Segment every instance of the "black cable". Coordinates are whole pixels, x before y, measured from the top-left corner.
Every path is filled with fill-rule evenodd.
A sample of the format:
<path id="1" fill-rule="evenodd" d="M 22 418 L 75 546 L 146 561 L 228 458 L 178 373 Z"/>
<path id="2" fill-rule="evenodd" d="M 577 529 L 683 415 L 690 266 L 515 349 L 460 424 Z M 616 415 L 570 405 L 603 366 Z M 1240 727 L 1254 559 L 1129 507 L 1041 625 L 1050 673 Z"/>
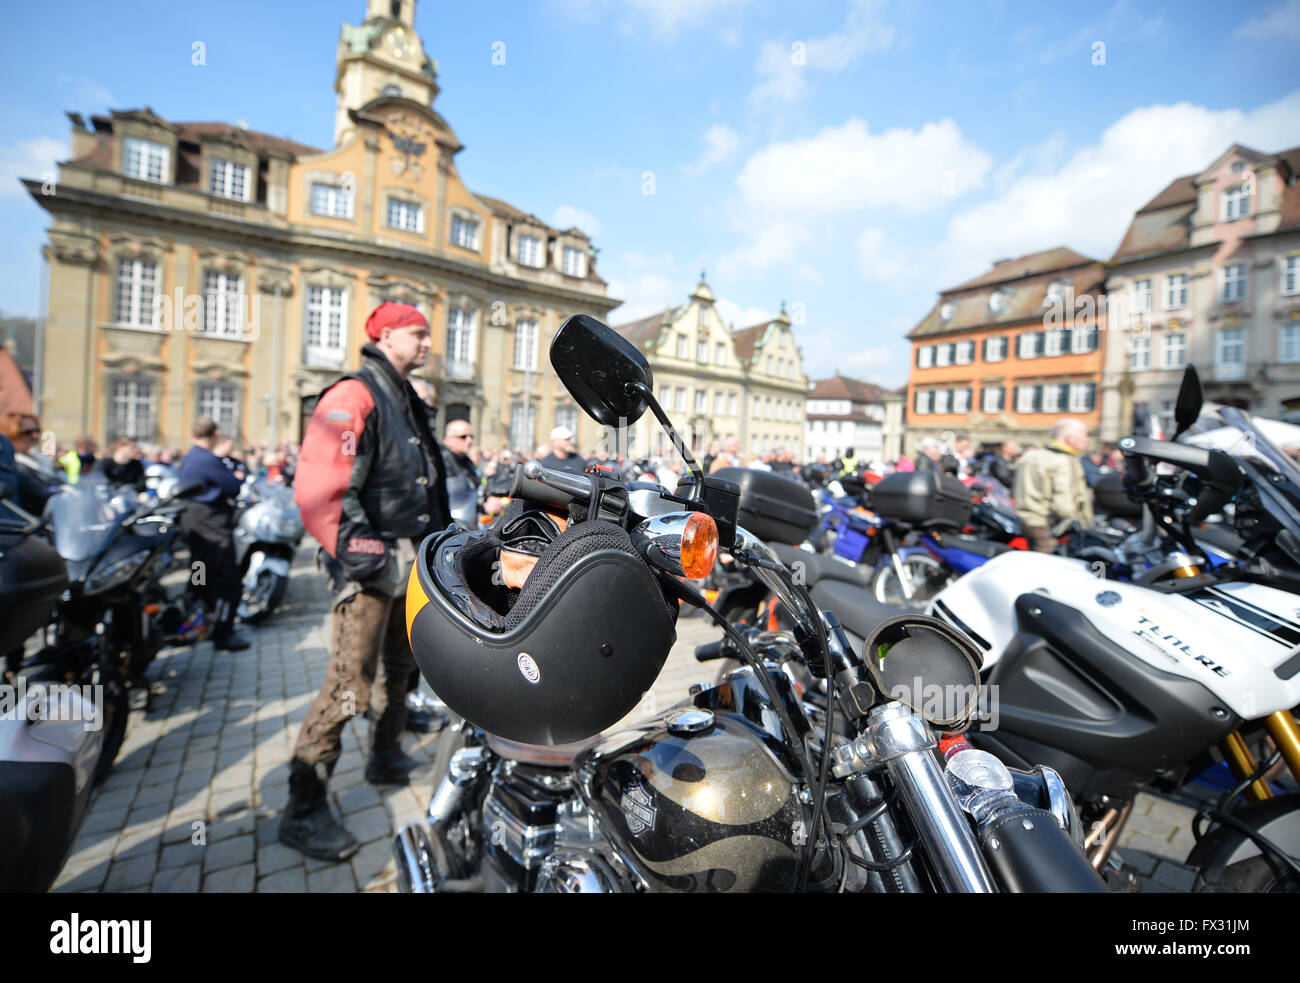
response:
<path id="1" fill-rule="evenodd" d="M 814 811 L 811 825 L 814 832 L 824 821 L 824 806 L 829 777 L 829 765 L 834 734 L 833 727 L 835 708 L 833 681 L 828 679 L 828 686 L 825 731 L 822 746 L 821 767 L 814 795 Z M 810 593 L 804 585 L 794 585 L 814 625 L 823 660 L 829 672 L 830 664 L 829 638 Z M 804 890 L 811 867 L 811 855 L 805 855 L 805 862 L 800 873 L 800 891 Z M 833 835 L 828 822 L 825 825 L 827 850 L 832 849 Z M 841 841 L 841 849 L 847 853 L 847 848 Z"/>
<path id="2" fill-rule="evenodd" d="M 919 838 L 912 840 L 897 858 L 880 862 L 867 860 L 850 853 L 848 855 L 851 862 L 872 872 L 883 873 L 891 872 L 912 858 L 913 851 L 919 842 Z"/>
<path id="3" fill-rule="evenodd" d="M 1280 760 L 1281 754 L 1280 750 L 1276 750 L 1256 771 L 1219 797 L 1213 807 L 1200 809 L 1193 818 L 1192 829 L 1195 840 L 1199 841 L 1207 831 L 1200 828 L 1203 820 L 1208 820 L 1213 812 L 1228 814 L 1233 810 L 1235 801 L 1250 785 L 1259 780 Z"/>

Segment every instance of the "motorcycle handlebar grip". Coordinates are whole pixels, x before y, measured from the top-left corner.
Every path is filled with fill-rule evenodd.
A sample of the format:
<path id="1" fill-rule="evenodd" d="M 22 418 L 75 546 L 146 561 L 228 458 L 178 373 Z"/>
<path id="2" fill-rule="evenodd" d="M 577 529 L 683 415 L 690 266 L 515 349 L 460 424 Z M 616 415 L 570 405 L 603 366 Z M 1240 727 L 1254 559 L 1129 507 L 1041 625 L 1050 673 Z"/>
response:
<path id="1" fill-rule="evenodd" d="M 534 461 L 515 468 L 509 498 L 523 498 L 558 507 L 566 507 L 575 500 L 586 502 L 590 496 L 590 483 L 587 477 L 548 469 Z"/>
<path id="2" fill-rule="evenodd" d="M 726 658 L 724 651 L 725 638 L 717 641 L 697 646 L 695 650 L 695 657 L 697 661 L 703 662 Z"/>

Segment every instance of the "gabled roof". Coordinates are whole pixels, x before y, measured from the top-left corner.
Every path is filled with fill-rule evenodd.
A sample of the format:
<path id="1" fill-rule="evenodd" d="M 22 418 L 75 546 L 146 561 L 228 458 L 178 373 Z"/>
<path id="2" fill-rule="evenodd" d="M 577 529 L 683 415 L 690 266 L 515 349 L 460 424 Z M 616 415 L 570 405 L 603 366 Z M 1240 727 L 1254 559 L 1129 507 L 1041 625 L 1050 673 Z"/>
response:
<path id="1" fill-rule="evenodd" d="M 260 154 L 271 151 L 287 154 L 294 158 L 322 154 L 323 150 L 282 137 L 242 128 L 230 122 L 195 121 L 191 122 L 174 122 L 169 125 L 176 127 L 178 140 L 184 143 L 199 143 L 204 137 L 223 136 L 232 132 Z M 111 133 L 114 120 L 112 116 L 97 115 L 90 117 L 95 129 L 100 134 Z M 134 114 L 141 111 L 132 110 L 117 115 Z M 75 161 L 79 163 L 86 163 L 85 158 Z"/>
<path id="2" fill-rule="evenodd" d="M 1300 146 L 1270 154 L 1265 154 L 1239 144 L 1233 144 L 1217 157 L 1209 167 L 1198 173 L 1178 177 L 1137 211 L 1110 261 L 1119 262 L 1180 251 L 1190 246 L 1192 218 L 1197 206 L 1198 194 L 1197 184 L 1213 171 L 1229 156 L 1236 155 L 1258 164 L 1278 163 L 1284 182 L 1278 232 L 1300 227 L 1300 184 L 1296 184 L 1295 175 L 1300 172 Z"/>
<path id="3" fill-rule="evenodd" d="M 732 333 L 734 347 L 738 358 L 741 362 L 746 364 L 753 360 L 756 348 L 771 322 L 767 321 L 758 324 L 737 330 Z"/>
<path id="4" fill-rule="evenodd" d="M 32 395 L 21 368 L 7 347 L 0 346 L 0 413 L 17 412 L 28 414 L 33 413 L 33 404 Z"/>
<path id="5" fill-rule="evenodd" d="M 880 403 L 888 392 L 880 386 L 843 376 L 837 372 L 831 378 L 817 381 L 808 395 L 807 399 L 836 400 L 848 400 L 855 402 Z"/>
<path id="6" fill-rule="evenodd" d="M 1099 261 L 1083 258 L 1083 264 L 1059 268 L 1044 268 L 1036 275 L 1022 277 L 1013 281 L 995 281 L 980 288 L 945 292 L 927 314 L 905 337 L 911 339 L 1008 326 L 1042 318 L 1049 309 L 1047 301 L 1049 288 L 1053 282 L 1066 281 L 1077 303 L 1084 295 L 1105 293 L 1105 269 Z M 1004 294 L 1003 308 L 997 312 L 989 310 L 989 299 L 996 291 Z M 944 321 L 941 313 L 947 304 L 953 304 L 952 316 Z M 1068 253 L 1073 256 L 1080 255 L 1064 248 L 1048 253 Z M 1005 261 L 1004 265 L 1023 263 L 1024 259 Z"/>
<path id="7" fill-rule="evenodd" d="M 673 308 L 667 308 L 660 312 L 632 322 L 612 326 L 614 330 L 624 337 L 644 353 L 647 347 L 657 339 L 664 326 L 672 320 Z"/>
<path id="8" fill-rule="evenodd" d="M 1016 258 L 997 261 L 990 271 L 942 292 L 946 294 L 978 287 L 1008 282 L 1039 274 L 1058 271 L 1086 265 L 1096 261 L 1063 246 L 1061 246 Z"/>
<path id="9" fill-rule="evenodd" d="M 233 124 L 220 122 L 177 122 L 179 140 L 183 142 L 199 142 L 203 137 L 222 136 L 232 131 L 259 154 L 268 151 L 276 151 L 287 154 L 294 158 L 310 156 L 321 154 L 326 151 L 283 137 L 278 137 L 257 131 L 242 129 Z"/>

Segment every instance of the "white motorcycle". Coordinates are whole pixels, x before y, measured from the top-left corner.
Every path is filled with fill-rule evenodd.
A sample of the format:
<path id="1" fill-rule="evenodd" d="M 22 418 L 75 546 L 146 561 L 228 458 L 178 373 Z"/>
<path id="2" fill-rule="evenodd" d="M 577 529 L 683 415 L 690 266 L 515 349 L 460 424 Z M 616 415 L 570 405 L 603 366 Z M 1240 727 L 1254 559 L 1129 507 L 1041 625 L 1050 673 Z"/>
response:
<path id="1" fill-rule="evenodd" d="M 290 486 L 272 484 L 264 479 L 258 479 L 245 485 L 249 492 L 233 534 L 233 539 L 243 587 L 237 613 L 242 622 L 258 623 L 269 617 L 283 600 L 288 584 L 290 567 L 295 552 L 304 534 L 304 529 Z"/>
<path id="2" fill-rule="evenodd" d="M 1217 451 L 1134 436 L 1119 442 L 1129 464 L 1128 489 L 1145 508 L 1144 528 L 1123 544 L 1119 564 L 1016 551 L 994 558 L 935 595 L 927 611 L 966 632 L 984 651 L 984 677 L 995 695 L 996 728 L 973 732 L 971 740 L 1009 763 L 1040 761 L 1060 771 L 1091 831 L 1087 841 L 1090 858 L 1100 870 L 1115 846 L 1138 791 L 1147 785 L 1172 790 L 1218 761 L 1226 761 L 1238 785 L 1196 818 L 1197 843 L 1186 863 L 1201 869 L 1197 890 L 1300 891 L 1300 794 L 1283 794 L 1264 777 L 1281 759 L 1300 782 L 1300 730 L 1294 713 L 1300 702 L 1300 595 L 1262 583 L 1287 562 L 1300 571 L 1300 471 L 1237 411 L 1222 411 L 1223 422 L 1238 427 L 1256 453 L 1253 464 Z M 1233 520 L 1247 543 L 1237 562 L 1211 568 L 1193 540 L 1193 527 L 1234 499 Z M 1198 418 L 1201 400 L 1195 371 L 1190 369 L 1178 401 L 1179 434 Z M 1107 578 L 1117 566 L 1134 571 L 1130 583 Z"/>

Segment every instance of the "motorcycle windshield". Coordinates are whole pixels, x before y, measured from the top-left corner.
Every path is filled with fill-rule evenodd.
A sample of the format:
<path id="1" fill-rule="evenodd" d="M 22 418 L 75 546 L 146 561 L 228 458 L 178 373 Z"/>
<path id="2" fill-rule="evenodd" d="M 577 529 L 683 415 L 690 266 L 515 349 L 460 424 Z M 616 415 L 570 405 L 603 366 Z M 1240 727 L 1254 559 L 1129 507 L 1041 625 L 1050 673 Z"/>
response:
<path id="1" fill-rule="evenodd" d="M 256 501 L 268 501 L 273 502 L 283 509 L 294 508 L 293 489 L 287 485 L 271 483 L 263 476 L 255 482 L 252 489 L 253 497 Z"/>
<path id="2" fill-rule="evenodd" d="M 1300 466 L 1271 439 L 1265 429 L 1283 426 L 1271 421 L 1256 422 L 1248 413 L 1234 407 L 1221 407 L 1216 410 L 1203 414 L 1184 441 L 1198 446 L 1218 448 L 1240 460 L 1260 494 L 1261 501 L 1278 524 L 1300 539 Z"/>
<path id="3" fill-rule="evenodd" d="M 121 497 L 114 498 L 103 475 L 93 472 L 84 476 L 74 485 L 66 486 L 47 501 L 44 515 L 52 527 L 54 547 L 67 562 L 86 561 L 102 552 L 119 527 L 121 519 L 127 510 Z"/>
<path id="4" fill-rule="evenodd" d="M 475 528 L 477 516 L 477 500 L 476 487 L 466 478 L 452 478 L 447 483 L 449 506 L 452 518 L 459 524 L 471 529 Z"/>

